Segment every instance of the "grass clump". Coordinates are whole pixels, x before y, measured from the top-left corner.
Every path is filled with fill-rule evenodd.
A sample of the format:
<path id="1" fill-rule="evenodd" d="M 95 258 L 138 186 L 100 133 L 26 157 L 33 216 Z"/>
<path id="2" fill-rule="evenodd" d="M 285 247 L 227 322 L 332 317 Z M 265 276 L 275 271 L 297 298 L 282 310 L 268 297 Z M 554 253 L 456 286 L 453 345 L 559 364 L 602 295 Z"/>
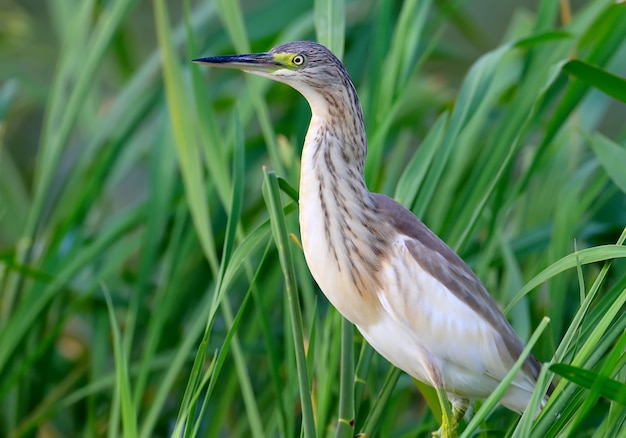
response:
<path id="1" fill-rule="evenodd" d="M 434 396 L 382 360 L 325 300 L 310 277 L 298 243 L 297 194 L 300 149 L 310 116 L 306 101 L 287 87 L 232 72 L 202 70 L 188 61 L 199 56 L 264 50 L 288 40 L 318 39 L 342 56 L 361 96 L 370 141 L 366 177 L 371 190 L 390 194 L 414 211 L 471 265 L 506 312 L 522 339 L 535 341 L 534 353 L 546 363 L 534 401 L 556 375 L 557 388 L 540 417 L 519 416 L 497 407 L 498 393 L 477 407 L 473 421 L 460 425 L 463 436 L 618 436 L 624 433 L 626 254 L 626 132 L 623 125 L 626 60 L 626 7 L 621 3 L 599 0 L 570 11 L 565 2 L 540 1 L 535 10 L 511 9 L 508 18 L 488 17 L 507 26 L 495 36 L 464 2 L 315 2 L 315 6 L 270 0 L 263 8 L 226 1 L 181 3 L 118 1 L 105 2 L 52 2 L 34 11 L 12 1 L 0 7 L 8 22 L 0 46 L 0 429 L 1 436 L 353 436 L 427 436 L 438 424 L 428 406 Z"/>

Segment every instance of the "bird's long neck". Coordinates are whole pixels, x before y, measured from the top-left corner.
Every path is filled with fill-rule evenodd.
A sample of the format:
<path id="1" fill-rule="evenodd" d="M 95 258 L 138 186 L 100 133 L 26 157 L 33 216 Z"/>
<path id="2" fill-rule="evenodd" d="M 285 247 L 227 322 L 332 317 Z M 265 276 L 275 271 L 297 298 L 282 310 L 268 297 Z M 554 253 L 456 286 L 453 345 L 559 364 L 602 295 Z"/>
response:
<path id="1" fill-rule="evenodd" d="M 369 197 L 363 174 L 367 150 L 367 143 L 361 107 L 352 84 L 348 83 L 345 87 L 324 96 L 309 100 L 313 112 L 302 154 L 302 168 L 301 185 L 308 182 L 309 177 L 323 185 L 327 183 L 329 189 L 337 195 L 336 204 L 348 204 L 350 200 L 359 201 L 367 201 Z"/>
<path id="2" fill-rule="evenodd" d="M 330 215 L 329 221 L 349 219 L 342 216 L 353 214 L 352 209 L 365 210 L 363 203 L 369 203 L 369 192 L 366 186 L 363 173 L 367 151 L 367 143 L 361 110 L 359 102 L 350 98 L 351 94 L 346 92 L 325 97 L 325 105 L 312 103 L 312 117 L 306 137 L 302 154 L 300 189 L 305 191 L 303 202 L 314 201 L 307 199 L 307 194 L 314 191 L 324 215 Z"/>
<path id="3" fill-rule="evenodd" d="M 302 154 L 300 186 L 300 221 L 303 245 L 309 266 L 318 283 L 323 282 L 323 277 L 331 275 L 327 269 L 338 269 L 340 277 L 352 279 L 361 295 L 367 294 L 368 284 L 372 282 L 371 273 L 378 270 L 379 258 L 377 252 L 381 246 L 379 233 L 375 228 L 380 226 L 372 215 L 374 208 L 372 198 L 366 186 L 363 174 L 367 148 L 361 109 L 355 93 L 347 93 L 343 95 L 336 95 L 325 105 L 310 101 L 313 113 Z M 365 272 L 358 272 L 358 267 L 366 267 Z M 353 263 L 355 258 L 360 259 L 361 263 Z M 325 265 L 325 260 L 332 261 L 330 265 Z"/>

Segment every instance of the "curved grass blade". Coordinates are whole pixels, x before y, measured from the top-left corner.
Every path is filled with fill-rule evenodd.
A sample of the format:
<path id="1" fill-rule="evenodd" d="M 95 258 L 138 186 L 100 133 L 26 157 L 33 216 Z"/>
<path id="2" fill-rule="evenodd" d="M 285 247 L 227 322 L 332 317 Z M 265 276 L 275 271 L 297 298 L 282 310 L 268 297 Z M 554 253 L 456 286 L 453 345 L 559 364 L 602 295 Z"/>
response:
<path id="1" fill-rule="evenodd" d="M 626 103 L 626 80 L 620 77 L 580 60 L 571 60 L 562 66 L 563 71 L 573 76 L 589 85 L 602 91 L 608 95 L 622 102 Z"/>
<path id="2" fill-rule="evenodd" d="M 619 258 L 626 258 L 626 246 L 616 245 L 604 245 L 581 250 L 568 255 L 554 263 L 530 280 L 514 297 L 504 310 L 505 314 L 509 312 L 522 298 L 532 290 L 553 277 L 564 271 L 575 267 L 581 264 L 587 264 Z"/>
<path id="3" fill-rule="evenodd" d="M 582 368 L 560 363 L 551 365 L 550 370 L 559 375 L 584 388 L 589 389 L 596 388 L 600 395 L 614 401 L 626 406 L 626 384 L 615 380 L 596 372 Z"/>
<path id="4" fill-rule="evenodd" d="M 611 179 L 622 192 L 626 193 L 626 172 L 623 171 L 626 164 L 626 149 L 598 132 L 591 137 L 590 142 L 591 147 L 605 170 Z"/>

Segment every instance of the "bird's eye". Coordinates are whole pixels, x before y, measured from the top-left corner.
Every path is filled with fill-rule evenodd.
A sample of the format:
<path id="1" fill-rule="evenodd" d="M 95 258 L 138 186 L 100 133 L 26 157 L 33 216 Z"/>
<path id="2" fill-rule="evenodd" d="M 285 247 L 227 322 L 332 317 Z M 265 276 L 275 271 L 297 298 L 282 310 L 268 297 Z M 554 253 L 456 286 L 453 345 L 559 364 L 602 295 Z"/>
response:
<path id="1" fill-rule="evenodd" d="M 305 61 L 305 59 L 303 55 L 298 55 L 300 54 L 293 56 L 292 62 L 294 65 L 299 66 L 303 65 Z"/>

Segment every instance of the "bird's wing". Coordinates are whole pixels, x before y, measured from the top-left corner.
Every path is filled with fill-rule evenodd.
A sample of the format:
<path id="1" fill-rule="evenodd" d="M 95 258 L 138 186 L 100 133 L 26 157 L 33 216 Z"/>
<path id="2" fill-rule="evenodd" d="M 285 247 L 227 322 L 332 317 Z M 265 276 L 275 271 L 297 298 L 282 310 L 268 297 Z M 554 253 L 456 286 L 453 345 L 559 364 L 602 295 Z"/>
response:
<path id="1" fill-rule="evenodd" d="M 390 260 L 381 267 L 388 282 L 399 282 L 398 287 L 389 287 L 380 292 L 381 303 L 388 312 L 395 312 L 392 316 L 414 333 L 433 332 L 428 337 L 430 344 L 424 346 L 454 364 L 483 372 L 500 380 L 506 375 L 523 350 L 523 344 L 481 282 L 460 257 L 408 210 L 391 198 L 374 193 L 372 197 L 379 214 L 386 218 L 398 234 L 392 251 L 394 260 Z M 522 369 L 529 383 L 535 382 L 540 370 L 540 363 L 531 354 Z"/>

